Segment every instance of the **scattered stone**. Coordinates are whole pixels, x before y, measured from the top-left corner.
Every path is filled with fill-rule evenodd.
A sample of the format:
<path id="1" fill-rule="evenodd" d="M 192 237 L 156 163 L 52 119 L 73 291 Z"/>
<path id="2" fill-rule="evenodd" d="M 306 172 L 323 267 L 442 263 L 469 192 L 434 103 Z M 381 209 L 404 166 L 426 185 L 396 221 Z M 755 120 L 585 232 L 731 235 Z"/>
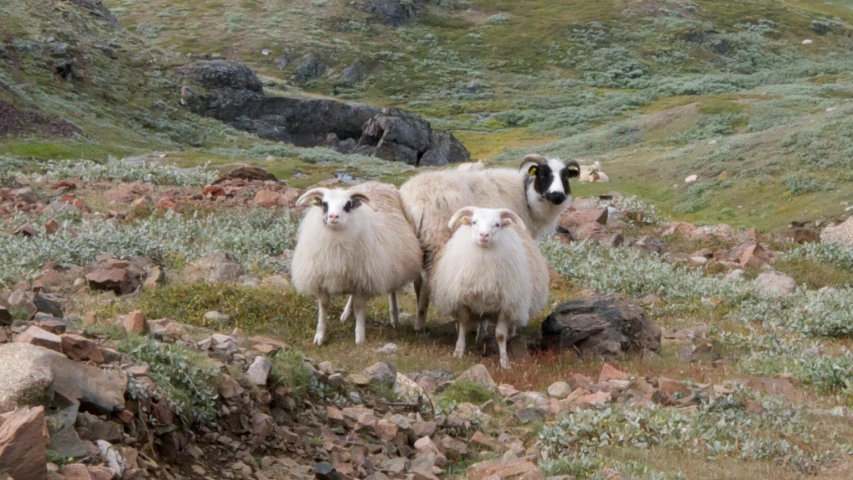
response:
<path id="1" fill-rule="evenodd" d="M 39 406 L 16 410 L 0 418 L 0 466 L 9 477 L 22 480 L 47 478 L 47 466 L 46 449 L 48 442 L 49 434 L 46 422 L 44 407 Z"/>
<path id="2" fill-rule="evenodd" d="M 327 462 L 319 462 L 314 466 L 315 478 L 319 480 L 339 480 L 345 478 L 340 474 L 339 474 L 335 468 L 331 463 Z"/>
<path id="3" fill-rule="evenodd" d="M 52 350 L 57 352 L 62 353 L 62 341 L 59 336 L 44 330 L 36 326 L 31 326 L 14 340 L 19 343 L 26 343 Z"/>
<path id="4" fill-rule="evenodd" d="M 623 380 L 628 378 L 628 375 L 620 371 L 611 365 L 606 362 L 602 367 L 601 371 L 599 375 L 599 383 L 603 383 L 612 380 Z"/>
<path id="5" fill-rule="evenodd" d="M 365 369 L 360 373 L 370 380 L 368 381 L 374 385 L 385 386 L 389 388 L 393 388 L 397 378 L 397 372 L 395 366 L 388 362 L 378 362 L 373 365 Z"/>
<path id="6" fill-rule="evenodd" d="M 247 371 L 247 375 L 253 384 L 258 385 L 266 385 L 271 368 L 270 362 L 264 356 L 257 356 Z"/>
<path id="7" fill-rule="evenodd" d="M 85 277 L 89 287 L 94 290 L 107 290 L 115 292 L 118 295 L 123 295 L 135 292 L 140 284 L 138 278 L 133 275 L 125 268 L 108 268 L 100 265 L 96 270 L 86 275 Z"/>
<path id="8" fill-rule="evenodd" d="M 627 352 L 660 352 L 661 330 L 647 318 L 641 309 L 612 295 L 601 295 L 597 294 L 560 304 L 543 322 L 541 346 L 546 349 L 568 350 L 575 351 L 582 356 L 599 356 L 609 359 L 613 359 Z"/>
<path id="9" fill-rule="evenodd" d="M 533 407 L 529 407 L 520 409 L 515 412 L 515 416 L 521 424 L 535 423 L 544 421 L 545 415 L 541 409 Z"/>
<path id="10" fill-rule="evenodd" d="M 375 429 L 377 437 L 384 441 L 392 441 L 396 436 L 399 429 L 398 425 L 390 420 L 386 419 L 380 419 L 375 425 Z"/>
<path id="11" fill-rule="evenodd" d="M 570 385 L 565 382 L 559 381 L 550 385 L 547 390 L 548 395 L 553 398 L 561 399 L 567 397 L 571 393 L 572 389 Z"/>
<path id="12" fill-rule="evenodd" d="M 694 174 L 685 178 L 685 183 L 689 184 L 694 183 L 698 180 L 698 175 Z"/>
<path id="13" fill-rule="evenodd" d="M 434 464 L 440 467 L 444 467 L 447 463 L 447 458 L 439 449 L 429 436 L 425 436 L 418 439 L 414 444 L 414 448 L 421 454 L 433 453 L 435 456 Z"/>
<path id="14" fill-rule="evenodd" d="M 62 352 L 72 360 L 86 361 L 91 360 L 97 363 L 104 363 L 104 358 L 96 342 L 81 336 L 73 334 L 63 334 L 61 337 L 61 344 Z"/>
<path id="15" fill-rule="evenodd" d="M 122 436 L 122 428 L 114 422 L 103 420 L 94 415 L 83 412 L 76 417 L 76 423 L 77 431 L 81 438 L 85 440 L 96 441 L 117 442 L 121 440 Z"/>
<path id="16" fill-rule="evenodd" d="M 644 253 L 662 255 L 667 252 L 667 247 L 662 241 L 656 238 L 645 236 L 628 239 L 626 246 Z"/>
<path id="17" fill-rule="evenodd" d="M 251 181 L 258 181 L 262 182 L 267 181 L 278 182 L 277 176 L 259 167 L 247 166 L 240 166 L 230 170 L 213 181 L 210 185 L 217 185 L 232 180 L 239 179 Z"/>
<path id="18" fill-rule="evenodd" d="M 456 379 L 456 381 L 469 381 L 481 386 L 490 390 L 495 388 L 496 384 L 489 373 L 486 367 L 482 364 L 478 364 L 473 366 L 461 374 Z"/>
<path id="19" fill-rule="evenodd" d="M 599 391 L 591 394 L 581 396 L 575 400 L 575 403 L 580 406 L 596 406 L 605 404 L 612 399 L 613 394 L 610 392 Z"/>
<path id="20" fill-rule="evenodd" d="M 137 310 L 120 317 L 119 320 L 120 325 L 129 333 L 141 335 L 148 333 L 149 327 L 144 315 L 142 312 Z"/>
<path id="21" fill-rule="evenodd" d="M 759 291 L 771 296 L 785 296 L 793 294 L 797 288 L 796 281 L 788 275 L 777 272 L 766 272 L 761 274 L 755 279 L 755 283 Z"/>
<path id="22" fill-rule="evenodd" d="M 821 244 L 836 243 L 843 246 L 853 247 L 853 215 L 849 218 L 836 226 L 828 226 L 824 228 L 820 235 Z M 849 210 L 849 206 L 845 211 Z"/>
<path id="23" fill-rule="evenodd" d="M 393 390 L 402 401 L 410 403 L 417 403 L 421 397 L 426 396 L 426 394 L 422 388 L 416 383 L 401 373 L 397 372 L 396 379 Z"/>
<path id="24" fill-rule="evenodd" d="M 398 348 L 396 344 L 392 343 L 388 343 L 375 350 L 376 353 L 380 353 L 384 354 L 396 352 Z"/>
<path id="25" fill-rule="evenodd" d="M 531 480 L 545 477 L 536 465 L 526 460 L 520 459 L 504 463 L 502 460 L 491 460 L 475 464 L 469 467 L 466 471 L 466 478 L 470 480 L 500 480 L 514 478 L 526 478 Z"/>

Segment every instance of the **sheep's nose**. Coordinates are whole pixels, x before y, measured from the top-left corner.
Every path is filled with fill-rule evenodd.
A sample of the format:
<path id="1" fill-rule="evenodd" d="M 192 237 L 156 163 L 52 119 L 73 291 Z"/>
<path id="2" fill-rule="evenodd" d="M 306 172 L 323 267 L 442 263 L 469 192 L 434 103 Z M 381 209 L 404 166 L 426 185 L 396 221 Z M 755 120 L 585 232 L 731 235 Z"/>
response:
<path id="1" fill-rule="evenodd" d="M 552 203 L 558 205 L 565 201 L 566 197 L 565 193 L 559 192 L 548 192 L 546 195 L 546 199 Z"/>
<path id="2" fill-rule="evenodd" d="M 340 216 L 337 214 L 329 214 L 329 219 L 335 219 L 333 220 L 339 219 Z"/>
<path id="3" fill-rule="evenodd" d="M 489 239 L 490 238 L 490 234 L 488 233 L 480 233 L 479 235 L 480 239 L 484 241 Z"/>

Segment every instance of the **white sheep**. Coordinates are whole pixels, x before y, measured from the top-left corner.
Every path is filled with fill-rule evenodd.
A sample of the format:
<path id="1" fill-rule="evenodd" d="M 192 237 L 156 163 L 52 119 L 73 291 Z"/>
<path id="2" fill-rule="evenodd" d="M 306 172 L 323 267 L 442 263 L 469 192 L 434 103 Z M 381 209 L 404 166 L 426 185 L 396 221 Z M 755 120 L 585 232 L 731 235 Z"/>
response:
<path id="1" fill-rule="evenodd" d="M 484 160 L 480 160 L 476 162 L 469 162 L 460 164 L 456 169 L 462 171 L 484 170 L 486 168 Z"/>
<path id="2" fill-rule="evenodd" d="M 601 166 L 599 161 L 595 161 L 592 165 L 580 165 L 580 175 L 579 180 L 580 182 L 597 183 L 604 183 L 609 182 L 609 178 L 605 173 L 601 172 Z"/>
<path id="3" fill-rule="evenodd" d="M 346 190 L 340 189 L 314 188 L 304 193 L 296 202 L 300 206 L 310 199 L 316 208 L 310 208 L 303 217 L 293 255 L 291 268 L 293 284 L 299 293 L 314 296 L 318 301 L 318 323 L 314 343 L 320 345 L 326 340 L 327 316 L 331 295 L 351 294 L 346 310 L 354 311 L 356 319 L 356 345 L 365 341 L 365 318 L 367 301 L 372 297 L 388 294 L 391 323 L 396 326 L 399 315 L 396 292 L 420 275 L 422 267 L 422 252 L 417 237 L 403 214 L 398 191 L 394 186 L 375 182 L 367 182 Z M 349 314 L 345 310 L 343 320 Z"/>
<path id="4" fill-rule="evenodd" d="M 561 214 L 571 204 L 571 192 L 568 179 L 579 176 L 580 168 L 577 162 L 546 158 L 537 154 L 528 154 L 522 161 L 520 170 L 500 168 L 467 171 L 458 169 L 423 173 L 412 178 L 402 185 L 400 192 L 406 217 L 414 227 L 423 248 L 427 278 L 433 256 L 438 253 L 452 235 L 446 224 L 458 210 L 469 205 L 485 208 L 504 208 L 515 211 L 534 238 L 540 238 L 555 230 L 557 221 Z M 415 281 L 415 289 L 418 300 L 418 311 L 415 326 L 416 331 L 422 330 L 425 324 L 430 295 L 429 279 L 418 277 Z"/>
<path id="5" fill-rule="evenodd" d="M 430 286 L 436 308 L 443 313 L 457 316 L 459 333 L 454 356 L 462 358 L 465 348 L 465 336 L 473 319 L 496 319 L 495 335 L 500 349 L 500 363 L 503 368 L 510 367 L 506 347 L 510 327 L 526 326 L 530 318 L 535 317 L 547 303 L 549 291 L 549 274 L 547 265 L 536 243 L 526 231 L 523 221 L 512 210 L 465 207 L 456 212 L 448 224 L 452 237 L 436 257 L 432 270 Z"/>

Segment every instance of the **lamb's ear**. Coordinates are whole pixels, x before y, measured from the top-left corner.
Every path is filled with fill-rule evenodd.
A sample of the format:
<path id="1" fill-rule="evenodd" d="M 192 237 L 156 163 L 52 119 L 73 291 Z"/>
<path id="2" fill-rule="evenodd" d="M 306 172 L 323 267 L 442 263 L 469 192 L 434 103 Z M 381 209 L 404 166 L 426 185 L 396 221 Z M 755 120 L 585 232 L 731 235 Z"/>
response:
<path id="1" fill-rule="evenodd" d="M 501 227 L 505 228 L 514 223 L 523 231 L 526 231 L 526 226 L 524 222 L 514 211 L 507 209 L 500 209 L 499 211 L 502 222 Z"/>
<path id="2" fill-rule="evenodd" d="M 453 216 L 448 223 L 448 227 L 453 233 L 457 228 L 459 224 L 468 225 L 471 221 L 471 217 L 474 213 L 476 207 L 465 207 L 457 211 Z"/>
<path id="3" fill-rule="evenodd" d="M 361 204 L 365 204 L 369 206 L 372 210 L 376 211 L 370 203 L 369 199 L 366 195 L 358 193 L 350 194 L 350 198 L 352 202 L 352 208 L 358 208 Z"/>
<path id="4" fill-rule="evenodd" d="M 309 190 L 302 194 L 296 202 L 296 206 L 300 206 L 310 199 L 310 200 L 314 201 L 315 206 L 317 204 L 316 201 L 324 197 L 330 191 L 326 188 L 318 187 Z"/>
<path id="5" fill-rule="evenodd" d="M 539 154 L 532 153 L 525 156 L 521 163 L 520 170 L 530 176 L 534 176 L 538 173 L 538 168 L 542 166 L 547 164 L 547 160 L 543 156 Z"/>
<path id="6" fill-rule="evenodd" d="M 580 177 L 580 166 L 578 162 L 574 160 L 566 161 L 567 177 L 570 178 Z"/>

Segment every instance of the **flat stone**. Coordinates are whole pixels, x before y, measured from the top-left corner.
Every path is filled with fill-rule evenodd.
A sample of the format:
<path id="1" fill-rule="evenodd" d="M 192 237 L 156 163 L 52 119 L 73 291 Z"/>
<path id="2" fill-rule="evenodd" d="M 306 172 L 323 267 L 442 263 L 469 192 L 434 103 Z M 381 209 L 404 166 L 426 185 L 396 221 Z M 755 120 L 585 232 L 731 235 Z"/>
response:
<path id="1" fill-rule="evenodd" d="M 62 353 L 62 342 L 59 336 L 44 330 L 36 326 L 31 326 L 14 340 L 19 343 L 25 343 Z"/>
<path id="2" fill-rule="evenodd" d="M 141 335 L 148 333 L 149 327 L 142 312 L 137 310 L 120 317 L 119 321 L 122 327 L 129 333 Z"/>
<path id="3" fill-rule="evenodd" d="M 271 368 L 270 362 L 264 356 L 257 356 L 247 371 L 247 375 L 254 385 L 266 385 Z"/>
<path id="4" fill-rule="evenodd" d="M 497 385 L 492 378 L 487 369 L 483 364 L 477 364 L 468 369 L 457 377 L 456 381 L 469 381 L 491 390 Z"/>
<path id="5" fill-rule="evenodd" d="M 74 334 L 64 334 L 60 336 L 61 340 L 62 352 L 71 359 L 83 361 L 91 360 L 97 363 L 103 363 L 104 359 L 103 355 L 96 342 L 87 338 Z"/>

